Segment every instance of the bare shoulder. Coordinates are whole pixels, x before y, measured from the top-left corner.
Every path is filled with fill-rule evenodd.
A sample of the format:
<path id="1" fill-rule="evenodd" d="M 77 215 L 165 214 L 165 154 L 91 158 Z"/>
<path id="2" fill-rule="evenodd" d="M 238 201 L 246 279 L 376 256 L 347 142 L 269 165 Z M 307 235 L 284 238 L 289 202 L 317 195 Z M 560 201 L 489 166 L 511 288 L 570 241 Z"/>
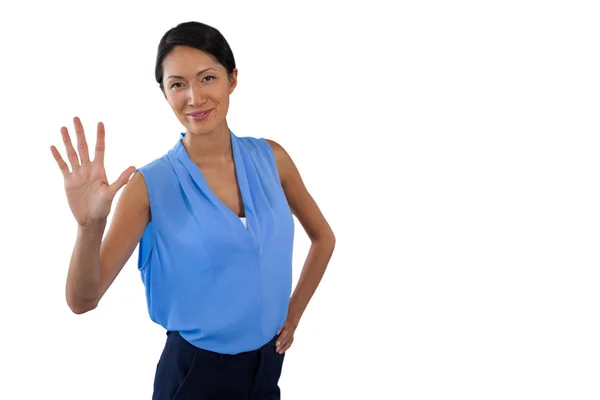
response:
<path id="1" fill-rule="evenodd" d="M 312 196 L 309 192 L 294 162 L 286 150 L 278 143 L 272 140 L 265 139 L 273 149 L 283 188 L 292 212 L 298 219 L 304 228 L 311 240 L 317 240 L 323 238 L 333 240 L 333 234 L 330 227 Z"/>
<path id="2" fill-rule="evenodd" d="M 273 151 L 281 180 L 282 185 L 284 185 L 294 173 L 297 173 L 297 171 L 293 161 L 287 151 L 277 142 L 271 139 L 265 139 L 270 146 Z"/>
<path id="3" fill-rule="evenodd" d="M 143 207 L 149 207 L 149 200 L 146 183 L 142 173 L 138 169 L 133 175 L 129 181 L 125 186 L 119 200 L 119 203 L 128 203 L 135 206 L 136 208 Z"/>
<path id="4" fill-rule="evenodd" d="M 277 161 L 283 157 L 288 156 L 288 155 L 284 148 L 277 142 L 271 139 L 265 139 L 265 141 L 269 144 L 272 149 L 274 154 Z"/>

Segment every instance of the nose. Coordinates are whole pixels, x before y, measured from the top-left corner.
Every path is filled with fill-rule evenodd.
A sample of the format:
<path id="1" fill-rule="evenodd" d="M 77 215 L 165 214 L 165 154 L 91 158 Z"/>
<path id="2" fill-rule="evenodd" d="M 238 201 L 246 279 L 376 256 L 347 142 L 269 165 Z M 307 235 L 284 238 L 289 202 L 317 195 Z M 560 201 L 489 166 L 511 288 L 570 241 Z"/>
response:
<path id="1" fill-rule="evenodd" d="M 203 98 L 200 86 L 195 82 L 194 82 L 190 84 L 188 92 L 188 104 L 192 107 L 197 107 L 203 102 Z"/>

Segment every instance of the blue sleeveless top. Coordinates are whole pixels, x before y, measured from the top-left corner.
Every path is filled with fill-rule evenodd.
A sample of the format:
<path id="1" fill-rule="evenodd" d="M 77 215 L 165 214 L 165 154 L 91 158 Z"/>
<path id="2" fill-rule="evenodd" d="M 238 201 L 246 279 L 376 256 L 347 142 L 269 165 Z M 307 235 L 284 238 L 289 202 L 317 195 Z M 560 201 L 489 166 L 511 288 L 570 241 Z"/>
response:
<path id="1" fill-rule="evenodd" d="M 248 137 L 239 138 L 230 131 L 233 159 L 244 206 L 247 228 L 237 215 L 222 202 L 210 189 L 199 168 L 190 158 L 182 142 L 185 133 L 168 153 L 139 169 L 145 180 L 149 196 L 151 219 L 139 244 L 138 265 L 145 288 L 148 312 L 152 320 L 167 330 L 177 331 L 190 343 L 200 348 L 225 354 L 233 354 L 257 349 L 272 339 L 286 320 L 292 284 L 292 254 L 294 234 L 294 223 L 291 211 L 281 185 L 273 151 L 266 140 Z"/>

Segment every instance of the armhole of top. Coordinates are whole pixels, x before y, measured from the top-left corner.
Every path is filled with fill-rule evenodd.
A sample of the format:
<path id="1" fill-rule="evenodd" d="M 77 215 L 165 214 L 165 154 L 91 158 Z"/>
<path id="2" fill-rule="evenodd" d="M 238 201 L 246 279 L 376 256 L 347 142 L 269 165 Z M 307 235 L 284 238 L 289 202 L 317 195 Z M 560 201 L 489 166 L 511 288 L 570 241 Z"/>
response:
<path id="1" fill-rule="evenodd" d="M 144 231 L 139 243 L 138 256 L 138 270 L 142 271 L 146 270 L 155 247 L 155 236 L 156 234 L 154 226 L 156 221 L 153 214 L 152 201 L 153 198 L 151 189 L 148 181 L 143 169 L 136 169 L 134 173 L 141 173 L 145 183 L 148 197 L 150 220 Z"/>
<path id="2" fill-rule="evenodd" d="M 262 138 L 259 140 L 267 150 L 266 150 L 269 155 L 270 162 L 273 169 L 278 182 L 282 185 L 281 178 L 280 176 L 278 167 L 273 149 L 266 139 Z"/>

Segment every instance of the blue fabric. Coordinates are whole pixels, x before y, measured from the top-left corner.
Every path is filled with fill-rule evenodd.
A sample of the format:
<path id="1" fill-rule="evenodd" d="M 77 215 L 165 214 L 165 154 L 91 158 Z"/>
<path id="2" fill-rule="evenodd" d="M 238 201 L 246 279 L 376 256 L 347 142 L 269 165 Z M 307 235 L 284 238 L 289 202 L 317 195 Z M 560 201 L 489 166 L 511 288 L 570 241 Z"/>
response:
<path id="1" fill-rule="evenodd" d="M 281 185 L 273 152 L 269 144 L 263 139 L 248 137 L 239 138 L 230 131 L 234 163 L 243 201 L 247 225 L 211 191 L 200 170 L 190 158 L 182 142 L 185 132 L 171 150 L 162 157 L 138 169 L 143 175 L 147 186 L 152 218 L 140 240 L 138 266 L 145 287 L 148 311 L 151 319 L 169 331 L 179 331 L 184 339 L 199 348 L 224 354 L 234 354 L 257 349 L 273 338 L 286 319 L 292 283 L 292 256 L 294 233 L 293 217 Z"/>

